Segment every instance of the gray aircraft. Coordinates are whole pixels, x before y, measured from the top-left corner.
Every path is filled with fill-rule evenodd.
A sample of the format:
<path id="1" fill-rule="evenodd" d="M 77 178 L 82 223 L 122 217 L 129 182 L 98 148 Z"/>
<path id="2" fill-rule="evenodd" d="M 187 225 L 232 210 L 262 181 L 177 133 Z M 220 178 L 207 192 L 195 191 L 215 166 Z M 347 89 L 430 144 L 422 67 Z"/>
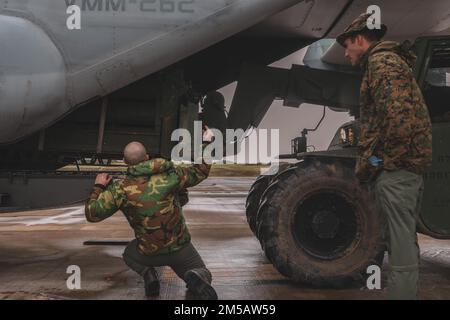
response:
<path id="1" fill-rule="evenodd" d="M 110 164 L 113 159 L 120 159 L 124 145 L 132 140 L 141 140 L 153 155 L 169 156 L 172 147 L 171 134 L 177 128 L 193 129 L 193 121 L 199 118 L 199 104 L 203 104 L 203 120 L 223 128 L 247 129 L 258 125 L 275 99 L 282 99 L 285 106 L 297 107 L 306 102 L 351 112 L 357 119 L 360 73 L 350 67 L 344 59 L 343 49 L 333 40 L 353 19 L 372 5 L 379 5 L 383 23 L 389 26 L 387 39 L 415 42 L 418 57 L 414 72 L 425 96 L 433 123 L 434 144 L 433 165 L 425 175 L 426 191 L 417 230 L 436 238 L 450 238 L 449 197 L 450 75 L 450 6 L 448 0 L 353 0 L 58 0 L 0 0 L 0 207 L 38 207 L 67 204 L 85 198 L 92 184 L 94 173 L 56 171 L 67 164 Z M 339 286 L 362 278 L 368 265 L 381 263 L 385 248 L 381 238 L 380 222 L 368 190 L 356 182 L 353 172 L 357 151 L 358 121 L 341 126 L 327 151 L 306 152 L 306 128 L 301 137 L 294 140 L 292 156 L 300 162 L 283 165 L 281 173 L 259 177 L 254 183 L 247 199 L 246 212 L 250 227 L 258 238 L 267 257 L 282 274 L 294 280 L 319 285 Z M 309 45 L 303 65 L 295 65 L 290 69 L 273 68 L 268 65 Z M 235 81 L 239 81 L 228 117 L 223 116 L 223 102 L 217 94 L 207 94 Z"/>
<path id="2" fill-rule="evenodd" d="M 342 49 L 335 44 L 321 45 L 317 40 L 335 37 L 358 15 L 374 4 L 380 5 L 383 23 L 389 26 L 389 39 L 414 39 L 418 36 L 433 36 L 449 33 L 450 7 L 447 0 L 422 1 L 418 0 L 375 1 L 327 0 L 75 0 L 0 0 L 0 167 L 3 173 L 0 186 L 3 202 L 13 206 L 51 204 L 51 199 L 39 195 L 39 191 L 47 189 L 42 180 L 28 180 L 37 176 L 50 177 L 56 169 L 72 163 L 87 163 L 108 164 L 113 159 L 120 159 L 123 146 L 131 140 L 143 141 L 151 153 L 168 156 L 173 145 L 169 138 L 175 128 L 192 128 L 192 121 L 198 118 L 198 103 L 205 94 L 235 81 L 239 83 L 226 124 L 227 128 L 247 128 L 258 125 L 275 98 L 283 99 L 286 106 L 297 107 L 304 102 L 326 104 L 337 109 L 348 110 L 356 107 L 358 74 L 346 71 Z M 261 71 L 260 67 L 268 65 L 314 42 L 316 54 L 304 61 L 310 66 L 293 66 L 292 70 L 274 69 Z M 11 183 L 18 174 L 23 180 L 36 182 L 24 184 Z M 79 194 L 65 196 L 61 195 L 60 202 L 78 198 Z"/>

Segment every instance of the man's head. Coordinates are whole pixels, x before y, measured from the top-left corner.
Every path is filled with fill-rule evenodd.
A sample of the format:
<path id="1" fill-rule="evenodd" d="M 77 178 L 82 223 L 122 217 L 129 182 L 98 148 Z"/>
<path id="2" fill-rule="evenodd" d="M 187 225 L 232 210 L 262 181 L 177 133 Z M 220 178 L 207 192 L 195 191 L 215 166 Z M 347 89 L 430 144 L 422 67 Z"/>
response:
<path id="1" fill-rule="evenodd" d="M 149 160 L 149 156 L 143 144 L 139 142 L 131 142 L 125 147 L 124 152 L 124 162 L 128 165 L 136 165 L 140 163 L 141 162 Z"/>
<path id="2" fill-rule="evenodd" d="M 350 36 L 345 39 L 344 43 L 345 53 L 345 57 L 350 60 L 352 66 L 358 66 L 361 58 L 367 51 L 373 43 L 380 40 L 376 35 L 370 32 L 361 32 Z"/>
<path id="3" fill-rule="evenodd" d="M 345 57 L 348 58 L 353 66 L 357 66 L 359 63 L 361 58 L 367 51 L 374 42 L 380 41 L 387 31 L 387 27 L 383 24 L 380 29 L 374 29 L 372 30 L 368 28 L 368 19 L 372 16 L 369 14 L 362 14 L 349 25 L 341 35 L 337 36 L 337 42 L 345 48 Z"/>

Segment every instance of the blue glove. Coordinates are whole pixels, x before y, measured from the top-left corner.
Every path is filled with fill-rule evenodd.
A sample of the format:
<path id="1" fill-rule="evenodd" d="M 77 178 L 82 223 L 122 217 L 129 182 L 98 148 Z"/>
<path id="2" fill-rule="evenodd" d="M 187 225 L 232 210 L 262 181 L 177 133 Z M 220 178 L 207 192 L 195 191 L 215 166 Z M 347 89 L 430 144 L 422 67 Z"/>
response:
<path id="1" fill-rule="evenodd" d="M 372 156 L 368 159 L 369 161 L 372 166 L 377 167 L 383 164 L 383 160 L 375 156 Z"/>

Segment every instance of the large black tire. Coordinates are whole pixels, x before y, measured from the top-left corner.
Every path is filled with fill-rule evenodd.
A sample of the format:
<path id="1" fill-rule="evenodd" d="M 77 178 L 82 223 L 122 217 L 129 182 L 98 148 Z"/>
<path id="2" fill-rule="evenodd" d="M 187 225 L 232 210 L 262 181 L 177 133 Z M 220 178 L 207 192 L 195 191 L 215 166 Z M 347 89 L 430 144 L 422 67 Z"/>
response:
<path id="1" fill-rule="evenodd" d="M 256 218 L 261 198 L 264 192 L 268 186 L 273 176 L 263 175 L 258 177 L 251 187 L 248 195 L 246 201 L 246 215 L 249 226 L 253 233 L 256 234 Z"/>
<path id="2" fill-rule="evenodd" d="M 271 175 L 260 175 L 256 180 L 251 187 L 248 195 L 246 201 L 246 215 L 249 226 L 253 233 L 256 234 L 256 218 L 262 195 L 276 175 L 275 173 Z M 277 174 L 286 170 L 292 164 L 284 162 L 280 162 L 278 166 L 278 170 Z"/>
<path id="3" fill-rule="evenodd" d="M 374 201 L 370 192 L 357 181 L 351 164 L 340 162 L 311 160 L 300 163 L 276 177 L 263 194 L 257 216 L 257 236 L 267 257 L 279 272 L 297 282 L 307 283 L 314 286 L 343 287 L 367 277 L 366 273 L 368 265 L 381 265 L 384 249 L 381 233 L 381 221 L 375 209 Z"/>

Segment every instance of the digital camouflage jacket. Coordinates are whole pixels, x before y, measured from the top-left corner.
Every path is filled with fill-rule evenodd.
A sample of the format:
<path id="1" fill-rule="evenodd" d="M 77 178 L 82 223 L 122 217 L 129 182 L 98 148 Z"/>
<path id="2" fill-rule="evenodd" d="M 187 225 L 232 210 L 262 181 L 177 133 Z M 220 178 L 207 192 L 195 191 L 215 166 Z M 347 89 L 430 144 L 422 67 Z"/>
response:
<path id="1" fill-rule="evenodd" d="M 85 206 L 86 219 L 90 222 L 99 222 L 109 217 L 119 210 L 123 212 L 133 230 L 138 241 L 138 250 L 145 255 L 166 254 L 179 250 L 186 244 L 190 242 L 191 237 L 185 223 L 180 202 L 179 193 L 183 194 L 185 188 L 195 186 L 208 177 L 211 165 L 202 164 L 185 167 L 174 166 L 172 162 L 161 159 L 154 159 L 129 167 L 126 178 L 122 180 L 115 181 L 105 189 L 95 186 Z"/>
<path id="2" fill-rule="evenodd" d="M 412 52 L 395 42 L 387 41 L 374 43 L 360 61 L 361 66 L 364 71 L 360 95 L 360 113 L 361 129 L 359 143 L 359 157 L 356 168 L 356 174 L 362 180 L 371 180 L 381 169 L 391 171 L 405 169 L 419 174 L 423 173 L 432 160 L 432 130 L 430 118 L 422 93 L 413 75 L 412 68 L 415 62 L 415 57 Z M 382 159 L 383 164 L 378 168 L 371 165 L 368 160 L 372 155 Z"/>

